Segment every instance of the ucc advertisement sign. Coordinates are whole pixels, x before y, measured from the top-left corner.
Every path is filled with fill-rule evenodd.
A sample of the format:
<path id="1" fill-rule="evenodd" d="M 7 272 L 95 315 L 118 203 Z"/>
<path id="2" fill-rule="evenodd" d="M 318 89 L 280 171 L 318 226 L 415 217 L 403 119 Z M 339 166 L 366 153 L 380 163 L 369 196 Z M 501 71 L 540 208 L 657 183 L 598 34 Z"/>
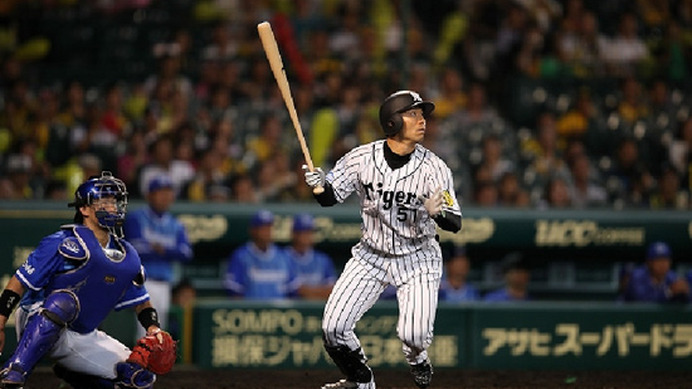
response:
<path id="1" fill-rule="evenodd" d="M 692 211 L 591 210 L 542 211 L 510 209 L 470 209 L 464 209 L 463 229 L 457 234 L 440 231 L 441 241 L 485 247 L 515 249 L 538 248 L 613 248 L 644 247 L 649 241 L 666 240 L 675 251 L 689 248 L 692 241 Z M 53 232 L 62 224 L 71 222 L 73 212 L 65 209 L 64 203 L 0 202 L 0 232 L 5 238 L 0 245 L 0 253 L 15 259 L 14 265 L 21 262 L 27 251 L 32 249 L 43 236 Z M 173 211 L 186 226 L 191 241 L 197 245 L 237 246 L 248 239 L 247 227 L 251 216 L 261 207 L 237 204 L 195 204 L 182 202 L 175 205 Z M 361 221 L 358 208 L 351 205 L 322 208 L 315 204 L 267 204 L 263 206 L 276 213 L 273 236 L 280 244 L 290 240 L 290 230 L 293 216 L 301 211 L 315 215 L 316 241 L 322 245 L 352 245 L 359 239 Z M 131 210 L 144 205 L 136 202 L 129 205 Z"/>

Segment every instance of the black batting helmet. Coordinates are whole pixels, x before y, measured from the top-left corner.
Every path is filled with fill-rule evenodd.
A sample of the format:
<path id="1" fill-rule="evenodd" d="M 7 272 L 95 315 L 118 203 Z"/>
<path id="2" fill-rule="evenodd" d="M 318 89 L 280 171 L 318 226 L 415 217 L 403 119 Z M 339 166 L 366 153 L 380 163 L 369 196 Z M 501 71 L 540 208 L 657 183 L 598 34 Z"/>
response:
<path id="1" fill-rule="evenodd" d="M 413 91 L 407 90 L 400 90 L 387 97 L 382 104 L 379 111 L 379 117 L 380 123 L 386 136 L 391 136 L 400 131 L 403 126 L 403 119 L 400 114 L 408 110 L 415 108 L 422 108 L 424 117 L 426 117 L 433 111 L 435 107 L 433 103 L 428 101 L 423 101 L 419 94 Z"/>

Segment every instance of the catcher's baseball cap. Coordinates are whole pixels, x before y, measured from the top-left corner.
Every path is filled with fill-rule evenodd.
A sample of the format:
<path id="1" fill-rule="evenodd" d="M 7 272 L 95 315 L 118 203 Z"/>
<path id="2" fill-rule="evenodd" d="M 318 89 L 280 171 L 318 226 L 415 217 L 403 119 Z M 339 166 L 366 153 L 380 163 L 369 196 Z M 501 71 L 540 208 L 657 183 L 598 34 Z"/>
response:
<path id="1" fill-rule="evenodd" d="M 274 221 L 274 216 L 272 212 L 266 209 L 262 209 L 255 213 L 252 218 L 250 223 L 251 227 L 257 227 L 269 225 L 272 225 Z"/>
<path id="2" fill-rule="evenodd" d="M 299 214 L 294 217 L 293 224 L 293 232 L 310 231 L 314 231 L 314 222 L 313 217 L 309 214 Z"/>
<path id="3" fill-rule="evenodd" d="M 662 258 L 670 258 L 672 253 L 670 247 L 666 243 L 659 241 L 652 243 L 648 248 L 646 258 L 648 260 L 652 260 Z"/>
<path id="4" fill-rule="evenodd" d="M 168 175 L 162 174 L 163 175 L 158 175 L 151 179 L 148 186 L 148 192 L 150 193 L 162 189 L 173 189 L 173 184 L 172 180 Z"/>

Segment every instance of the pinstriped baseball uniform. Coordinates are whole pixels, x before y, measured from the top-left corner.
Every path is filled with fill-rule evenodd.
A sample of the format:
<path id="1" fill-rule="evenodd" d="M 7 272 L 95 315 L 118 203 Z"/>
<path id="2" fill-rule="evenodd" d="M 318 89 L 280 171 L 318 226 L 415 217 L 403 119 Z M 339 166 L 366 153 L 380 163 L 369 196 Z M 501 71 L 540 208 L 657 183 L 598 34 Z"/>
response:
<path id="1" fill-rule="evenodd" d="M 446 190 L 443 211 L 461 216 L 461 209 L 455 195 L 451 171 L 441 159 L 418 143 L 409 160 L 403 167 L 392 170 L 384 158 L 384 139 L 354 148 L 342 157 L 326 177 L 339 203 L 355 192 L 360 199 L 362 223 L 362 239 L 352 249 L 352 257 L 347 263 L 326 304 L 323 322 L 326 343 L 330 345 L 345 345 L 352 350 L 359 348 L 360 343 L 354 332 L 356 323 L 368 309 L 372 307 L 388 283 L 396 286 L 400 315 L 396 331 L 403 342 L 404 353 L 409 364 L 417 364 L 427 360 L 426 350 L 432 341 L 433 329 L 442 264 L 440 247 L 436 239 L 436 224 L 424 207 L 423 201 L 440 188 Z"/>

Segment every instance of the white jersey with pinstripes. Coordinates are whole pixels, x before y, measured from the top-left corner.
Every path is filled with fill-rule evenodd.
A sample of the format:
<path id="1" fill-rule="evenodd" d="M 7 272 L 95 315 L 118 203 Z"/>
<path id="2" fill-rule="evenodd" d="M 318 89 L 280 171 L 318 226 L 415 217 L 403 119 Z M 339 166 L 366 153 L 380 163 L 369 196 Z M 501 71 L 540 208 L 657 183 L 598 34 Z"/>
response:
<path id="1" fill-rule="evenodd" d="M 435 239 L 436 224 L 427 212 L 423 204 L 424 199 L 430 197 L 437 189 L 445 190 L 445 203 L 442 210 L 461 216 L 461 209 L 455 194 L 451 171 L 439 157 L 421 145 L 417 144 L 408 162 L 400 168 L 392 170 L 386 161 L 384 155 L 384 139 L 356 147 L 339 159 L 326 178 L 333 188 L 337 201 L 342 202 L 354 192 L 360 197 L 362 224 L 362 236 L 360 244 L 366 246 L 368 251 L 390 256 L 406 256 L 425 249 L 430 246 L 430 241 Z"/>

